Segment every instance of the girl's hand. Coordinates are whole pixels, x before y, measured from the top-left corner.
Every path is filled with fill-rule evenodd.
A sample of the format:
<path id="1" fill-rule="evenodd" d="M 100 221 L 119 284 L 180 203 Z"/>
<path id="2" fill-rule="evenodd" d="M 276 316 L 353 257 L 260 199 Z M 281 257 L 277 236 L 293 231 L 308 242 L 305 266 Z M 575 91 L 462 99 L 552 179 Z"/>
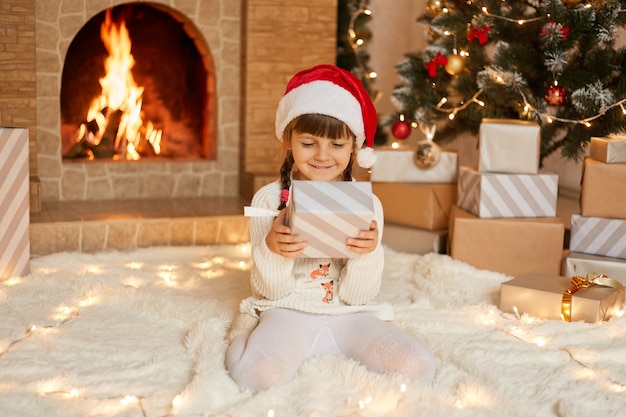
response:
<path id="1" fill-rule="evenodd" d="M 287 258 L 294 258 L 300 256 L 308 243 L 301 241 L 299 236 L 293 235 L 291 233 L 291 229 L 285 224 L 287 207 L 279 212 L 278 216 L 275 219 L 270 230 L 267 234 L 265 239 L 268 247 L 272 252 Z"/>
<path id="2" fill-rule="evenodd" d="M 366 231 L 364 230 L 360 231 L 358 237 L 354 238 L 348 238 L 346 242 L 348 249 L 353 252 L 362 254 L 372 252 L 376 247 L 378 243 L 378 235 L 379 235 L 376 221 L 374 219 L 370 225 L 370 229 Z"/>

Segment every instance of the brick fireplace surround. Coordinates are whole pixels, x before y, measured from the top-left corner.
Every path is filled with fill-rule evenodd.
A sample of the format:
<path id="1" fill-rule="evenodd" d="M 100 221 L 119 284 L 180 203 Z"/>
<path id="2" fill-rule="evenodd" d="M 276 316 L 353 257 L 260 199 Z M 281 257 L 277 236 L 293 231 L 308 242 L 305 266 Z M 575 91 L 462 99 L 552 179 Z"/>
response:
<path id="1" fill-rule="evenodd" d="M 101 0 L 3 0 L 0 4 L 0 125 L 28 128 L 30 136 L 31 214 L 31 256 L 63 251 L 123 250 L 147 246 L 246 242 L 248 238 L 247 221 L 242 215 L 242 209 L 256 189 L 274 178 L 279 162 L 276 157 L 279 142 L 274 140 L 273 125 L 276 105 L 290 76 L 299 69 L 319 63 L 333 63 L 335 58 L 336 0 L 313 0 L 302 3 L 289 0 L 178 0 L 143 2 L 167 7 L 181 20 L 208 50 L 215 74 L 217 160 L 153 162 L 63 162 L 61 156 L 60 123 L 60 95 L 61 73 L 68 46 L 81 27 L 93 16 L 107 8 L 128 2 Z"/>

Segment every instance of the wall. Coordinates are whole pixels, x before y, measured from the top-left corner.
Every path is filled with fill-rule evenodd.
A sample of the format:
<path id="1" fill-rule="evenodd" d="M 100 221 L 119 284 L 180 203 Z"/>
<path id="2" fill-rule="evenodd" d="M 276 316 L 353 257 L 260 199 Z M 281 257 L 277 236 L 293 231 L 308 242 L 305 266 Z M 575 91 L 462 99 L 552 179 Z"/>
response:
<path id="1" fill-rule="evenodd" d="M 3 0 L 0 4 L 0 64 L 0 116 L 0 125 L 4 126 L 23 127 L 29 128 L 30 144 L 30 150 L 29 169 L 31 177 L 36 177 L 37 173 L 36 146 L 36 141 L 31 138 L 36 138 L 36 88 L 35 65 L 35 0 Z"/>
<path id="2" fill-rule="evenodd" d="M 241 194 L 248 198 L 262 185 L 277 178 L 279 166 L 282 162 L 278 157 L 281 143 L 275 138 L 274 123 L 277 104 L 284 92 L 287 83 L 293 74 L 302 69 L 320 63 L 335 63 L 336 49 L 336 20 L 337 0 L 315 0 L 303 2 L 296 2 L 288 0 L 248 0 L 246 4 L 243 40 L 244 57 L 242 66 L 244 98 L 242 110 L 244 117 L 242 125 L 242 137 L 246 138 L 241 144 L 240 162 L 243 171 L 240 184 Z"/>

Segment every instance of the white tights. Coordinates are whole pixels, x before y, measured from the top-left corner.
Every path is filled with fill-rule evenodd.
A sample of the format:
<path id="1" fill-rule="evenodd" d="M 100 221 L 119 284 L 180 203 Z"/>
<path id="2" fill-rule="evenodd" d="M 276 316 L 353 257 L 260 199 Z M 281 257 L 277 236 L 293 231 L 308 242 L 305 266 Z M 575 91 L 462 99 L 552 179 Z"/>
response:
<path id="1" fill-rule="evenodd" d="M 233 379 L 240 385 L 256 391 L 265 390 L 272 386 L 283 384 L 294 377 L 303 361 L 314 356 L 327 354 L 344 355 L 360 362 L 370 370 L 383 373 L 388 371 L 402 373 L 415 380 L 428 384 L 432 381 L 435 371 L 434 359 L 429 349 L 422 343 L 394 326 L 367 313 L 358 313 L 336 316 L 309 314 L 291 310 L 274 308 L 261 313 L 258 326 L 248 335 L 237 336 L 231 343 L 226 354 L 226 365 Z"/>

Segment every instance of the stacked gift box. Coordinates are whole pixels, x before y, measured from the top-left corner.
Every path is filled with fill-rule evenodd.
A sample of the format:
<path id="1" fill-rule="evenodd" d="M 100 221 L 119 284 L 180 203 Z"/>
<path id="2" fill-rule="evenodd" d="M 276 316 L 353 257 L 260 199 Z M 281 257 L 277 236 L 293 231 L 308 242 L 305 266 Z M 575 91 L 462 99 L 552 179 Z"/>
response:
<path id="1" fill-rule="evenodd" d="M 559 274 L 563 257 L 564 223 L 555 215 L 558 191 L 558 175 L 539 170 L 540 142 L 540 128 L 535 122 L 498 119 L 483 119 L 479 132 L 479 167 L 460 166 L 458 174 L 457 204 L 451 208 L 448 242 L 448 249 L 450 256 L 481 269 L 491 270 L 513 276 L 531 272 L 551 274 Z"/>
<path id="2" fill-rule="evenodd" d="M 589 155 L 583 162 L 583 170 L 580 203 L 580 214 L 572 214 L 569 247 L 570 251 L 563 264 L 563 276 L 586 275 L 592 273 L 604 274 L 626 284 L 626 138 L 620 137 L 594 138 L 590 142 Z"/>
<path id="3" fill-rule="evenodd" d="M 29 134 L 26 128 L 0 127 L 0 189 L 0 280 L 16 276 L 23 276 L 29 273 L 30 246 L 29 235 L 30 206 L 29 189 Z"/>
<path id="4" fill-rule="evenodd" d="M 626 200 L 624 196 L 626 189 L 626 142 L 612 142 L 599 138 L 592 138 L 589 156 L 583 163 L 583 178 L 581 190 L 581 214 L 572 214 L 569 246 L 571 253 L 563 260 L 562 276 L 532 273 L 522 275 L 502 284 L 500 294 L 500 308 L 504 311 L 519 314 L 526 313 L 548 319 L 561 319 L 567 321 L 584 321 L 591 322 L 607 320 L 623 310 L 624 288 L 626 273 Z M 623 159 L 615 157 L 621 146 Z"/>
<path id="5" fill-rule="evenodd" d="M 406 147 L 401 149 L 382 148 L 376 149 L 377 161 L 372 168 L 370 176 L 373 192 L 380 199 L 383 206 L 385 221 L 383 243 L 392 249 L 403 252 L 422 254 L 429 252 L 445 253 L 450 207 L 456 202 L 458 163 L 458 156 L 456 152 L 442 150 L 436 163 L 427 168 L 419 167 L 415 161 L 416 149 Z"/>

